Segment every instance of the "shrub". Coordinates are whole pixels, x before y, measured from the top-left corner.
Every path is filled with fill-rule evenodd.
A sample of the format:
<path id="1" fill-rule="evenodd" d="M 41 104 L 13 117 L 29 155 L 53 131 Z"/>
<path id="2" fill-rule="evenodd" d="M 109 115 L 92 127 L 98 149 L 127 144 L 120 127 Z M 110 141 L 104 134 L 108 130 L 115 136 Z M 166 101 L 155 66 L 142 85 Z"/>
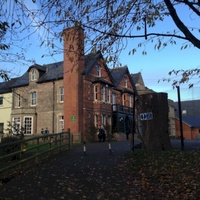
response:
<path id="1" fill-rule="evenodd" d="M 90 133 L 88 137 L 88 139 L 90 142 L 94 142 L 96 138 L 98 128 L 96 128 L 93 124 L 90 126 L 89 133 Z"/>
<path id="2" fill-rule="evenodd" d="M 20 150 L 21 146 L 20 148 L 20 143 L 16 144 L 12 144 L 12 142 L 20 141 L 20 138 L 18 137 L 13 136 L 9 136 L 9 137 L 2 138 L 1 144 L 8 144 L 5 146 L 1 147 L 1 151 L 0 152 L 3 154 L 9 154 Z M 14 159 L 17 157 L 15 156 L 13 157 L 11 158 Z"/>

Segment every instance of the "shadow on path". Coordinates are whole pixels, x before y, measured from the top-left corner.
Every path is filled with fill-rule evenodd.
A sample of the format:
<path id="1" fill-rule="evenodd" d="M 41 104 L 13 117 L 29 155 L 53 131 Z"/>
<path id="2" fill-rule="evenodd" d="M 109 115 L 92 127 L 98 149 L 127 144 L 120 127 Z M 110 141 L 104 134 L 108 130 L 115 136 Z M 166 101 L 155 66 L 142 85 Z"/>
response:
<path id="1" fill-rule="evenodd" d="M 127 157 L 131 152 L 132 143 L 128 141 L 121 141 L 119 142 L 112 142 L 111 147 L 112 153 L 110 153 L 108 142 L 98 143 L 86 144 L 86 154 L 85 156 L 83 146 L 75 148 L 69 151 L 63 152 L 44 162 L 39 165 L 32 167 L 28 170 L 24 170 L 22 174 L 13 179 L 7 183 L 0 186 L 0 200 L 59 200 L 63 199 L 70 200 L 116 200 L 120 199 L 127 200 L 138 199 L 140 200 L 141 186 L 134 182 L 134 178 L 130 176 L 130 172 L 124 169 L 123 165 L 127 163 Z M 200 141 L 185 141 L 185 150 L 199 149 L 200 145 Z M 171 141 L 173 149 L 181 149 L 181 142 L 178 140 Z M 136 145 L 140 141 L 135 141 Z M 129 184 L 132 180 L 133 184 Z"/>
<path id="2" fill-rule="evenodd" d="M 17 200 L 49 200 L 68 199 L 66 200 L 75 199 L 89 199 L 93 200 L 98 199 L 118 199 L 119 195 L 124 196 L 126 195 L 128 187 L 125 190 L 126 179 L 126 175 L 123 175 L 124 179 L 121 179 L 122 173 L 128 173 L 120 170 L 119 164 L 124 161 L 126 162 L 124 155 L 131 151 L 131 143 L 128 141 L 121 141 L 119 142 L 112 142 L 111 147 L 112 153 L 110 153 L 108 142 L 86 144 L 86 154 L 85 156 L 83 146 L 75 148 L 69 151 L 64 152 L 45 163 L 39 165 L 30 169 L 9 182 L 0 187 L 0 200 L 10 199 Z"/>

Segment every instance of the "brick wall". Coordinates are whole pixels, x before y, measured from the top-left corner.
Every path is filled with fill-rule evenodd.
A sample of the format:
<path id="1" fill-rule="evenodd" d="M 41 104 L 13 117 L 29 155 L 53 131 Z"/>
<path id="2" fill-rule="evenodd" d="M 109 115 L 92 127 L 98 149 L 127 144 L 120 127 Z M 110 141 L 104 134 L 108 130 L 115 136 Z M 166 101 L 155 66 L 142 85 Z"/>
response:
<path id="1" fill-rule="evenodd" d="M 70 128 L 72 133 L 78 133 L 82 132 L 83 122 L 82 118 L 83 118 L 82 108 L 83 106 L 83 84 L 81 72 L 83 67 L 84 67 L 84 50 L 83 52 L 84 46 L 84 34 L 82 29 L 78 27 L 74 27 L 76 28 L 72 28 L 65 30 L 63 35 L 64 39 L 64 93 L 65 97 L 64 110 L 64 120 L 65 122 L 64 127 L 65 131 L 69 128 Z"/>
<path id="2" fill-rule="evenodd" d="M 198 137 L 196 136 L 200 136 L 199 129 L 200 131 L 200 127 L 192 128 L 183 122 L 182 124 L 183 134 L 184 139 L 189 140 L 194 140 Z M 175 121 L 176 133 L 176 137 L 180 137 L 181 133 L 180 132 L 180 122 L 177 118 Z"/>
<path id="3" fill-rule="evenodd" d="M 58 116 L 63 115 L 63 103 L 60 102 L 58 98 L 59 98 L 59 87 L 63 86 L 63 80 L 56 80 L 58 81 L 39 84 L 35 82 L 30 82 L 29 86 L 22 87 L 14 89 L 14 96 L 13 94 L 14 102 L 12 114 L 12 118 L 15 117 L 20 117 L 23 124 L 23 119 L 25 116 L 29 117 L 33 117 L 33 134 L 40 133 L 42 127 L 44 130 L 47 126 L 50 132 L 57 132 L 58 130 Z M 37 92 L 37 105 L 35 106 L 31 106 L 30 103 L 30 94 L 33 90 Z M 21 94 L 19 95 L 22 96 L 21 104 L 21 108 L 16 107 L 18 95 L 16 94 Z"/>

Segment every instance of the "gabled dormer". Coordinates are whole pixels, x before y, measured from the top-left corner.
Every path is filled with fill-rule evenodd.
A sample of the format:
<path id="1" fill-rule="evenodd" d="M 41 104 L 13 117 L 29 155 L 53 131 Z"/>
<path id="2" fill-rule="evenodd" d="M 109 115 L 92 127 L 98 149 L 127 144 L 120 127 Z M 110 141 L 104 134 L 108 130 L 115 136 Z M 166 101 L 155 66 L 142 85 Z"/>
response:
<path id="1" fill-rule="evenodd" d="M 111 73 L 113 77 L 115 85 L 114 89 L 115 89 L 117 95 L 116 99 L 117 98 L 116 102 L 117 102 L 123 105 L 123 106 L 132 107 L 133 105 L 133 95 L 136 90 L 135 91 L 135 86 L 133 82 L 129 71 L 127 66 L 123 66 L 125 67 L 120 67 L 111 69 Z"/>
<path id="2" fill-rule="evenodd" d="M 135 87 L 133 82 L 129 71 L 127 66 L 123 66 L 125 67 L 120 67 L 111 69 L 111 73 L 114 80 L 115 85 L 115 89 L 123 91 L 132 92 L 133 92 Z"/>
<path id="3" fill-rule="evenodd" d="M 46 71 L 46 67 L 45 67 L 35 64 L 36 65 L 31 65 L 33 66 L 29 67 L 28 71 L 29 75 L 29 82 L 37 82 L 40 78 Z"/>
<path id="4" fill-rule="evenodd" d="M 97 77 L 101 77 L 101 66 L 97 63 L 95 66 L 95 71 L 94 69 L 96 76 Z"/>
<path id="5" fill-rule="evenodd" d="M 85 67 L 83 73 L 83 75 L 86 75 L 89 79 L 93 81 L 93 83 L 100 82 L 108 85 L 113 86 L 113 79 L 109 69 L 105 62 L 105 61 L 100 51 L 97 51 L 99 52 L 88 54 L 85 58 Z"/>
<path id="6" fill-rule="evenodd" d="M 87 83 L 84 87 L 88 94 L 86 95 L 86 99 L 89 100 L 94 100 L 95 104 L 96 103 L 110 104 L 112 101 L 111 94 L 112 96 L 112 90 L 114 83 L 109 69 L 100 51 L 96 52 L 95 52 L 88 54 L 85 58 L 85 66 L 82 72 L 84 79 Z"/>
<path id="7" fill-rule="evenodd" d="M 32 68 L 29 73 L 29 80 L 32 81 L 37 81 L 39 77 L 39 74 L 37 69 L 33 68 Z"/>

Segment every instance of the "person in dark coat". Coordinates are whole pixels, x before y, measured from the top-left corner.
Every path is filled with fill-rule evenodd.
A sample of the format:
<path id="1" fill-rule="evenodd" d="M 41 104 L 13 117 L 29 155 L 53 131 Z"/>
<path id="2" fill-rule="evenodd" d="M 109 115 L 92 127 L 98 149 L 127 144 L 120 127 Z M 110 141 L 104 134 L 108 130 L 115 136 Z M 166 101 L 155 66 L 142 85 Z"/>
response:
<path id="1" fill-rule="evenodd" d="M 42 137 L 44 134 L 44 129 L 42 127 L 41 131 Z M 42 142 L 43 141 L 46 139 L 42 138 Z"/>
<path id="2" fill-rule="evenodd" d="M 103 128 L 103 124 L 101 127 L 101 131 L 102 137 L 103 142 L 105 142 L 106 138 L 106 132 L 104 126 Z"/>
<path id="3" fill-rule="evenodd" d="M 102 133 L 101 126 L 99 126 L 97 134 L 98 136 L 99 142 L 101 142 L 102 138 Z"/>

